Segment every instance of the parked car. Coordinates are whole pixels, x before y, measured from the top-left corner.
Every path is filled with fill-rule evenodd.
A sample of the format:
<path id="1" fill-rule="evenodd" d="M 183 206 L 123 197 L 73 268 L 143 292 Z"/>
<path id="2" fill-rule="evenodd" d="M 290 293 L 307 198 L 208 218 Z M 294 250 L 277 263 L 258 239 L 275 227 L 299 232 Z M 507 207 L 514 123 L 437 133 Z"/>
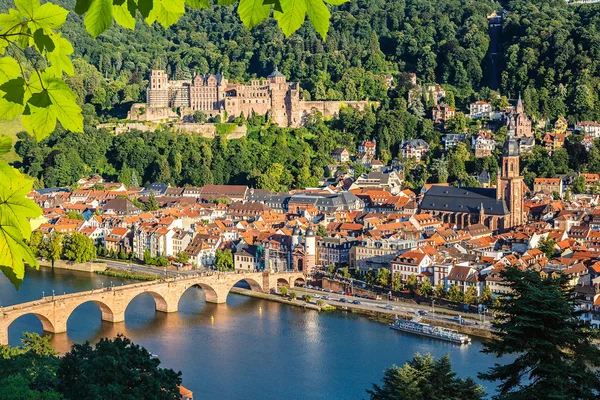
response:
<path id="1" fill-rule="evenodd" d="M 320 299 L 321 297 L 321 296 L 317 294 L 313 294 L 312 297 L 316 299 Z"/>
<path id="2" fill-rule="evenodd" d="M 369 297 L 368 295 L 364 294 L 361 296 L 361 298 L 366 299 L 370 298 Z"/>
<path id="3" fill-rule="evenodd" d="M 343 298 L 341 298 L 337 301 L 344 303 L 348 302 L 347 301 L 347 299 Z"/>
<path id="4" fill-rule="evenodd" d="M 340 290 L 341 291 L 337 291 L 336 294 L 343 295 L 344 295 L 344 291 Z"/>
<path id="5" fill-rule="evenodd" d="M 322 300 L 330 300 L 330 297 L 326 295 L 323 295 L 322 298 Z"/>
<path id="6" fill-rule="evenodd" d="M 358 300 L 354 300 L 353 299 L 352 304 L 360 305 L 361 303 L 362 302 Z"/>
<path id="7" fill-rule="evenodd" d="M 428 312 L 425 310 L 418 310 L 417 313 L 422 316 L 428 315 Z"/>
<path id="8" fill-rule="evenodd" d="M 391 305 L 386 305 L 384 308 L 388 310 L 396 310 L 397 308 Z"/>

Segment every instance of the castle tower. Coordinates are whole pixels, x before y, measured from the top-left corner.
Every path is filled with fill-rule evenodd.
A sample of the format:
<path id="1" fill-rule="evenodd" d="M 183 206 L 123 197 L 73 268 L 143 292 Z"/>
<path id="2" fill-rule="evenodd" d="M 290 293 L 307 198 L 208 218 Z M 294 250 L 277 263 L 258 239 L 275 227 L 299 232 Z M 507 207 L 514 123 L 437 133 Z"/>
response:
<path id="1" fill-rule="evenodd" d="M 306 230 L 305 243 L 306 265 L 306 274 L 310 274 L 314 271 L 316 263 L 316 236 L 314 230 L 310 228 Z"/>
<path id="2" fill-rule="evenodd" d="M 147 91 L 147 103 L 149 108 L 155 108 L 170 107 L 169 98 L 168 77 L 165 70 L 152 70 L 150 78 L 150 83 L 149 87 Z"/>
<path id="3" fill-rule="evenodd" d="M 523 178 L 520 174 L 519 165 L 519 145 L 517 140 L 513 135 L 509 135 L 505 143 L 503 151 L 501 176 L 498 180 L 497 191 L 497 198 L 504 200 L 510 213 L 507 217 L 503 226 L 505 229 L 524 224 L 525 223 L 524 210 Z"/>
<path id="4" fill-rule="evenodd" d="M 294 248 L 299 244 L 300 244 L 300 240 L 301 232 L 299 228 L 297 227 L 296 226 L 293 230 L 291 238 L 291 250 L 293 251 Z"/>

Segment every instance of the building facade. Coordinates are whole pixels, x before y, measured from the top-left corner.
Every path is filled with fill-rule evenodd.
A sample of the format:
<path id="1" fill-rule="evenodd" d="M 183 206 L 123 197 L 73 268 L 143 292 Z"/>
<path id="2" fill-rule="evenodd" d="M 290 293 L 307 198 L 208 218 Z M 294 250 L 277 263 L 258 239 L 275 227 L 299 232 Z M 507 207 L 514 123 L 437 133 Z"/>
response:
<path id="1" fill-rule="evenodd" d="M 254 79 L 248 84 L 230 83 L 223 74 L 196 75 L 190 80 L 170 80 L 165 70 L 152 70 L 147 95 L 147 109 L 142 116 L 136 115 L 140 105 L 133 106 L 128 118 L 144 120 L 162 119 L 168 113 L 161 111 L 179 107 L 182 116 L 198 111 L 204 112 L 208 117 L 222 116 L 229 120 L 242 115 L 247 117 L 255 113 L 262 115 L 268 114 L 269 118 L 280 126 L 293 127 L 302 126 L 307 115 L 314 111 L 320 112 L 327 118 L 337 115 L 341 106 L 345 105 L 363 109 L 369 105 L 369 101 L 305 101 L 300 99 L 300 85 L 295 82 L 288 82 L 285 76 L 276 68 L 265 80 Z"/>

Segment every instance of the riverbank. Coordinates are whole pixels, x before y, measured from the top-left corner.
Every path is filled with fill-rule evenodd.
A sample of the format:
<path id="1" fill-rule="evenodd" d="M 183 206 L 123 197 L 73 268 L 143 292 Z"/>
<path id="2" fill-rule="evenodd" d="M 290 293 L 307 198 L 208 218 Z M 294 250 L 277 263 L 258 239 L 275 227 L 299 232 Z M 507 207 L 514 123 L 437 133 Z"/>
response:
<path id="1" fill-rule="evenodd" d="M 336 306 L 327 303 L 331 308 L 329 310 L 340 312 L 349 312 L 366 316 L 371 320 L 382 323 L 389 324 L 397 317 L 408 319 L 412 319 L 413 315 L 393 310 L 376 310 L 368 309 L 363 306 L 350 303 L 343 303 L 343 306 L 336 305 Z M 233 287 L 230 292 L 242 295 L 276 302 L 318 311 L 324 310 L 315 304 L 307 303 L 301 300 L 290 301 L 282 296 L 273 294 L 269 294 L 236 287 Z M 491 339 L 493 335 L 492 331 L 484 328 L 456 324 L 424 317 L 419 321 L 426 323 L 455 330 L 468 335 L 486 339 Z"/>
<path id="2" fill-rule="evenodd" d="M 141 273 L 132 273 L 120 270 L 116 270 L 111 268 L 108 268 L 102 271 L 94 271 L 95 274 L 101 275 L 120 278 L 137 280 L 144 281 L 154 281 L 160 278 L 156 275 L 147 274 Z"/>

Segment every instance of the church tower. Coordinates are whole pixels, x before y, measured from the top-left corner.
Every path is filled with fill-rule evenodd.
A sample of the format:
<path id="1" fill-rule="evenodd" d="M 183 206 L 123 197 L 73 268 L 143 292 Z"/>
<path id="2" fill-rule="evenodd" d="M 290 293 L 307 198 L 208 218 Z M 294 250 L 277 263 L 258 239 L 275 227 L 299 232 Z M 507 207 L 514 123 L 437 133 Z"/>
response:
<path id="1" fill-rule="evenodd" d="M 519 144 L 517 140 L 513 135 L 509 135 L 504 145 L 503 153 L 501 174 L 497 179 L 497 199 L 504 200 L 510 213 L 504 223 L 504 229 L 524 224 L 525 222 L 524 205 L 523 178 L 520 174 L 519 159 Z"/>

